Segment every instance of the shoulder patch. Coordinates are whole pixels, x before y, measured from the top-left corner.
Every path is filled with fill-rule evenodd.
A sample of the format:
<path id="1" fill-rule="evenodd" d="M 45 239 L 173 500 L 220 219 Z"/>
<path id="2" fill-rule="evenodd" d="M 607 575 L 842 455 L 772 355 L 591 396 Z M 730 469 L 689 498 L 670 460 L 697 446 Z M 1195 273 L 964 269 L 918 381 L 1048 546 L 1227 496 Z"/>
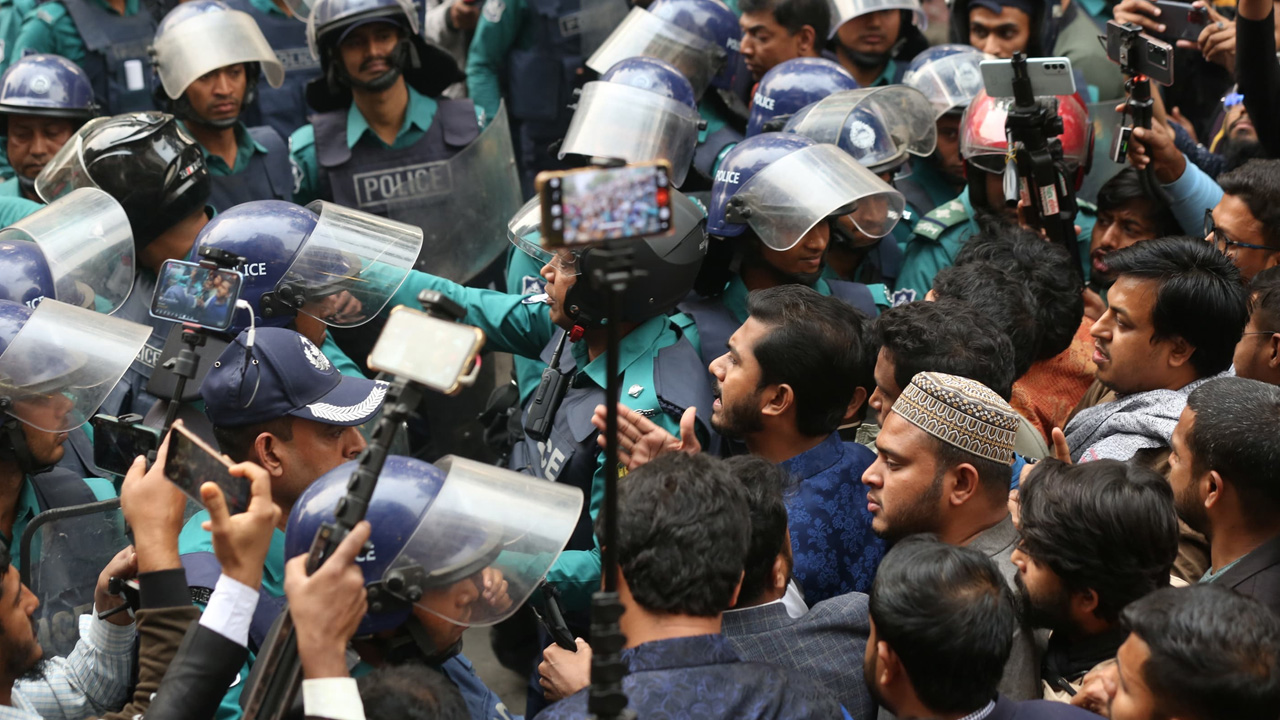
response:
<path id="1" fill-rule="evenodd" d="M 1079 208 L 1088 211 L 1093 214 L 1096 214 L 1097 210 L 1097 204 L 1081 199 L 1077 197 L 1077 203 Z"/>
<path id="2" fill-rule="evenodd" d="M 930 217 L 926 216 L 919 221 L 914 227 L 914 231 L 916 235 L 933 241 L 937 241 L 948 226 Z"/>
<path id="3" fill-rule="evenodd" d="M 891 297 L 893 307 L 895 307 L 915 301 L 917 296 L 916 290 L 908 288 L 905 288 L 894 291 Z"/>

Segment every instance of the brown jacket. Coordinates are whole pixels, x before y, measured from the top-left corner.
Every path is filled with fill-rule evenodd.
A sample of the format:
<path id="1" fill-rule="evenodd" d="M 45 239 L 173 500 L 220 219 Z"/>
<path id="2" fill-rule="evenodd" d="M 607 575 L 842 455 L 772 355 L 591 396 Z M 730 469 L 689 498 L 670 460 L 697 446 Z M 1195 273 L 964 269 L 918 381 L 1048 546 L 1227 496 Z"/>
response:
<path id="1" fill-rule="evenodd" d="M 200 610 L 189 603 L 182 606 L 138 610 L 136 614 L 137 630 L 139 638 L 138 681 L 132 701 L 117 712 L 102 716 L 102 720 L 131 720 L 145 714 L 190 625 L 200 618 Z"/>

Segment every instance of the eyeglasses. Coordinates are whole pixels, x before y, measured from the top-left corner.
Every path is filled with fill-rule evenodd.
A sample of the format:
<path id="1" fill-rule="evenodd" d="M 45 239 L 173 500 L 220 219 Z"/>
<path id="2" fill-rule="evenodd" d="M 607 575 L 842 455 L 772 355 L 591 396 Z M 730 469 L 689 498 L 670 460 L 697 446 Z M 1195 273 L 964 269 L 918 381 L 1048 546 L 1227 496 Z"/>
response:
<path id="1" fill-rule="evenodd" d="M 1223 231 L 1215 225 L 1211 208 L 1205 211 L 1203 230 L 1205 239 L 1212 242 L 1217 250 L 1225 254 L 1230 247 L 1264 250 L 1271 252 L 1280 251 L 1280 248 L 1243 242 L 1229 239 Z"/>

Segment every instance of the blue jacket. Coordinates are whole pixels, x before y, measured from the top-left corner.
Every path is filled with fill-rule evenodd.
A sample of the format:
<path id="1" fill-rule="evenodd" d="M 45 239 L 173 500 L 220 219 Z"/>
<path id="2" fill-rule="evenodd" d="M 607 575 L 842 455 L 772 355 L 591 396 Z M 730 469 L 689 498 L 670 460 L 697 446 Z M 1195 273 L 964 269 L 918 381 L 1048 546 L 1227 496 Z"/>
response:
<path id="1" fill-rule="evenodd" d="M 1169 208 L 1185 233 L 1195 237 L 1202 237 L 1204 228 L 1204 211 L 1216 206 L 1221 200 L 1224 194 L 1221 188 L 1206 173 L 1193 163 L 1188 161 L 1183 175 L 1172 183 L 1163 186 L 1170 196 Z"/>

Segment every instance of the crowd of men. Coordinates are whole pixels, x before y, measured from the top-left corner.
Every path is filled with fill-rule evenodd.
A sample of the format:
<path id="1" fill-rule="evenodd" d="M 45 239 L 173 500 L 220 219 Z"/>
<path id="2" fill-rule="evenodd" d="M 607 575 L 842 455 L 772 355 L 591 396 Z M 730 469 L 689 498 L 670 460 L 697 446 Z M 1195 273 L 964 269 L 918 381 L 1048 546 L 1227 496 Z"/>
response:
<path id="1" fill-rule="evenodd" d="M 0 719 L 182 718 L 474 719 L 617 717 L 607 697 L 615 682 L 636 718 L 1280 720 L 1280 30 L 1271 0 L 955 0 L 15 0 L 0 3 L 0 616 Z M 1039 134 L 1028 132 L 1028 108 L 994 83 L 1024 58 L 1066 58 L 1073 92 L 1035 98 Z M 473 666 L 461 642 L 466 628 L 485 627 L 498 665 Z M 622 647 L 615 651 L 601 586 L 616 587 Z M 326 557 L 315 551 L 359 505 L 363 517 Z M 499 671 L 528 679 L 524 693 L 494 691 Z"/>

